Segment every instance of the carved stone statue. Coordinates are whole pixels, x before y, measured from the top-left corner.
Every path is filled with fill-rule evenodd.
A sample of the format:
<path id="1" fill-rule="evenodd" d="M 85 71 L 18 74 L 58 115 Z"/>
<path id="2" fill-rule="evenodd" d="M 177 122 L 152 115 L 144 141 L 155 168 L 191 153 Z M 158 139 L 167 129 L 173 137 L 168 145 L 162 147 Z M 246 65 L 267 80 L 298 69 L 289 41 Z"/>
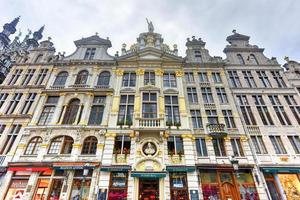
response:
<path id="1" fill-rule="evenodd" d="M 147 17 L 146 19 L 148 24 L 148 32 L 153 33 L 154 31 L 154 27 L 152 21 L 148 21 Z"/>
<path id="2" fill-rule="evenodd" d="M 144 153 L 147 155 L 154 155 L 156 153 L 156 149 L 154 145 L 155 144 L 153 144 L 150 142 L 148 142 L 144 148 Z"/>

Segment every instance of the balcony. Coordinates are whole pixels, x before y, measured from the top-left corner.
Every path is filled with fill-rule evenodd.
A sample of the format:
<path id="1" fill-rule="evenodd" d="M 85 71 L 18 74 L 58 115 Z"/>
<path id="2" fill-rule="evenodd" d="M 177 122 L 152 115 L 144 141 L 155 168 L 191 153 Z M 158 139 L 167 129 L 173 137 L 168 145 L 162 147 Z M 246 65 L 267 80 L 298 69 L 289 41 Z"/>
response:
<path id="1" fill-rule="evenodd" d="M 208 134 L 213 137 L 225 137 L 227 136 L 227 132 L 225 124 L 207 124 L 206 129 L 207 127 Z"/>
<path id="2" fill-rule="evenodd" d="M 115 164 L 123 164 L 127 163 L 129 158 L 129 154 L 113 154 L 114 158 Z"/>
<path id="3" fill-rule="evenodd" d="M 96 85 L 95 88 L 107 89 L 111 87 L 108 85 Z"/>
<path id="4" fill-rule="evenodd" d="M 75 85 L 71 85 L 68 87 L 75 88 L 87 88 L 90 86 L 86 84 L 73 84 Z"/>
<path id="5" fill-rule="evenodd" d="M 51 87 L 51 89 L 62 89 L 66 87 L 63 85 L 53 85 L 49 87 Z"/>
<path id="6" fill-rule="evenodd" d="M 161 126 L 163 122 L 162 123 L 163 118 L 141 118 L 137 119 L 138 121 L 138 126 L 144 128 L 157 128 Z"/>

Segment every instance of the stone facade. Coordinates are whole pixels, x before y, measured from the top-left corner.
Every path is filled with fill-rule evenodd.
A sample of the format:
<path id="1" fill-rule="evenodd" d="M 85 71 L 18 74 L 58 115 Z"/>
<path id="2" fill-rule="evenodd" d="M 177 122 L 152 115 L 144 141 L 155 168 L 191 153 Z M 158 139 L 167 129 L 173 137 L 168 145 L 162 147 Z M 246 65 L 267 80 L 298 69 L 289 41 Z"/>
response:
<path id="1" fill-rule="evenodd" d="M 29 51 L 26 63 L 21 59 L 13 67 L 0 87 L 0 110 L 1 190 L 0 199 L 75 199 L 80 197 L 84 199 L 192 199 L 297 199 L 300 192 L 298 176 L 300 168 L 300 142 L 298 134 L 300 119 L 299 94 L 297 82 L 299 78 L 295 73 L 299 67 L 298 63 L 291 61 L 281 67 L 274 58 L 269 59 L 263 55 L 263 49 L 249 43 L 249 37 L 235 32 L 226 38 L 229 43 L 225 48 L 226 59 L 210 56 L 203 39 L 189 38 L 186 43 L 186 54 L 184 58 L 178 55 L 177 44 L 171 48 L 165 44 L 161 35 L 154 32 L 153 22 L 148 22 L 149 30 L 139 35 L 137 42 L 129 47 L 123 44 L 121 54 L 109 55 L 107 51 L 112 45 L 109 39 L 104 39 L 96 35 L 75 41 L 76 51 L 69 56 L 56 55 L 53 45 L 48 39 Z"/>

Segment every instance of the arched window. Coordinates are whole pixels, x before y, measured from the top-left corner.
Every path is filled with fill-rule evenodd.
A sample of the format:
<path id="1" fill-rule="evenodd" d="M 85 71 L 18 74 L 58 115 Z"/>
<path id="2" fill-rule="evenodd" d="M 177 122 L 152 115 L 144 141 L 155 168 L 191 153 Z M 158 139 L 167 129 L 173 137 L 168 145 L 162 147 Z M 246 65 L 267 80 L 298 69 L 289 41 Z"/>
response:
<path id="1" fill-rule="evenodd" d="M 53 139 L 52 139 L 48 152 L 48 154 L 70 154 L 72 150 L 72 148 L 74 141 L 72 137 L 66 136 L 60 136 Z"/>
<path id="2" fill-rule="evenodd" d="M 41 54 L 37 56 L 35 60 L 35 63 L 40 63 L 42 59 L 43 55 L 44 54 Z"/>
<path id="3" fill-rule="evenodd" d="M 91 136 L 87 137 L 84 141 L 82 150 L 82 154 L 96 154 L 97 144 L 98 143 L 97 138 L 93 136 Z"/>
<path id="4" fill-rule="evenodd" d="M 24 154 L 27 155 L 37 155 L 40 148 L 40 146 L 42 142 L 42 138 L 40 137 L 35 137 L 33 138 L 32 138 L 28 144 Z"/>
<path id="5" fill-rule="evenodd" d="M 110 72 L 106 71 L 102 72 L 101 72 L 98 77 L 97 85 L 100 86 L 109 86 L 110 78 Z"/>
<path id="6" fill-rule="evenodd" d="M 60 72 L 57 76 L 54 83 L 54 86 L 64 86 L 66 82 L 68 76 L 68 72 Z"/>
<path id="7" fill-rule="evenodd" d="M 258 62 L 256 58 L 253 54 L 250 54 L 249 58 L 251 63 L 257 65 L 258 65 Z"/>
<path id="8" fill-rule="evenodd" d="M 82 71 L 80 71 L 77 75 L 76 79 L 75 84 L 82 84 L 82 85 L 86 84 L 88 76 L 88 71 L 84 70 Z"/>
<path id="9" fill-rule="evenodd" d="M 237 57 L 239 61 L 239 64 L 244 65 L 245 63 L 243 57 L 242 58 L 241 54 L 237 54 Z"/>
<path id="10" fill-rule="evenodd" d="M 80 100 L 78 99 L 72 99 L 67 106 L 63 121 L 62 123 L 65 124 L 73 124 L 75 122 L 77 115 L 77 114 L 79 111 L 80 104 Z"/>

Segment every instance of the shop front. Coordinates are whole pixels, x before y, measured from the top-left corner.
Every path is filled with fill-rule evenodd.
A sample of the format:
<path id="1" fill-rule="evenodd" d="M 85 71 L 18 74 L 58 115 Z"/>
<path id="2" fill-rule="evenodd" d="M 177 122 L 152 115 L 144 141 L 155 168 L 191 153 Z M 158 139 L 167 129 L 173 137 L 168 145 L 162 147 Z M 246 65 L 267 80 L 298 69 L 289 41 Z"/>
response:
<path id="1" fill-rule="evenodd" d="M 260 169 L 262 169 L 268 188 L 270 195 L 273 200 L 279 200 L 284 199 L 291 200 L 300 199 L 300 168 L 272 167 L 264 167 Z"/>
<path id="2" fill-rule="evenodd" d="M 199 168 L 199 177 L 201 184 L 203 196 L 203 200 L 212 200 L 210 199 L 217 200 L 225 199 L 238 200 L 259 200 L 258 194 L 256 188 L 254 180 L 252 176 L 251 169 L 240 169 L 236 171 L 232 169 L 228 168 L 220 169 L 209 169 Z"/>

